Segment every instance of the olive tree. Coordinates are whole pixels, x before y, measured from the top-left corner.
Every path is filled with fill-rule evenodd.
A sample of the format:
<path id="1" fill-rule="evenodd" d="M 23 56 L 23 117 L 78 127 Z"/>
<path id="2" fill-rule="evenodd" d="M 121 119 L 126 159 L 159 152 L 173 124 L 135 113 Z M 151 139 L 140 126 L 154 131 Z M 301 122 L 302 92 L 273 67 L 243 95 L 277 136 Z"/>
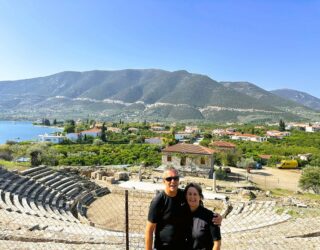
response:
<path id="1" fill-rule="evenodd" d="M 33 166 L 37 166 L 42 164 L 51 165 L 53 166 L 58 164 L 57 155 L 57 151 L 47 143 L 37 143 L 32 145 L 28 148 L 27 152 L 30 156 L 31 160 L 31 165 Z"/>
<path id="2" fill-rule="evenodd" d="M 309 166 L 305 168 L 304 169 L 299 181 L 299 186 L 304 190 L 313 190 L 315 194 L 320 194 L 320 167 Z"/>

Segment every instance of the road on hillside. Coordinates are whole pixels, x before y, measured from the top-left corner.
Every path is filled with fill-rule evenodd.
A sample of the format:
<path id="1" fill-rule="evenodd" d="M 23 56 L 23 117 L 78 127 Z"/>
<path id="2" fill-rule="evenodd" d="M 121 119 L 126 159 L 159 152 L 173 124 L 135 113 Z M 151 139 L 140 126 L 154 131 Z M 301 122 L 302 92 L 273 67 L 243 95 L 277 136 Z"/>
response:
<path id="1" fill-rule="evenodd" d="M 297 169 L 280 169 L 265 167 L 259 170 L 251 170 L 250 173 L 247 173 L 246 169 L 237 168 L 233 167 L 230 167 L 232 173 L 236 173 L 244 176 L 248 176 L 249 180 L 257 184 L 260 188 L 264 189 L 268 189 L 279 188 L 288 190 L 292 191 L 296 191 L 300 190 L 298 184 L 301 174 L 301 170 Z"/>

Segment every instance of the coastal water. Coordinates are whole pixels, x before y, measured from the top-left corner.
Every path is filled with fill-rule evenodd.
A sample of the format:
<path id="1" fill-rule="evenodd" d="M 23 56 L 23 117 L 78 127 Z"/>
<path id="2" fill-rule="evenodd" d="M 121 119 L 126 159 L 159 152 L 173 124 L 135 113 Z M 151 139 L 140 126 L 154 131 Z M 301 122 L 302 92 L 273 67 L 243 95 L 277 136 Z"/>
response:
<path id="1" fill-rule="evenodd" d="M 39 126 L 35 126 L 31 123 L 33 122 L 23 121 L 0 121 L 0 144 L 2 144 L 6 143 L 6 141 L 10 140 L 19 142 L 29 140 L 37 141 L 39 135 L 47 133 L 48 134 L 55 132 L 62 131 L 62 129 L 50 127 Z"/>

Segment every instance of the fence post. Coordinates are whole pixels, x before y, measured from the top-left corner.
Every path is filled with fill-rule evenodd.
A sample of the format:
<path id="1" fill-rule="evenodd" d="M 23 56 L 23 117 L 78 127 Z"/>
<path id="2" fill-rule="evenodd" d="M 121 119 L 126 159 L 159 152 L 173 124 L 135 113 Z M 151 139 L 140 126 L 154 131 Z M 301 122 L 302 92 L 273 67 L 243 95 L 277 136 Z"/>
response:
<path id="1" fill-rule="evenodd" d="M 128 198 L 128 190 L 125 190 L 125 226 L 126 242 L 126 250 L 129 250 L 129 219 Z"/>

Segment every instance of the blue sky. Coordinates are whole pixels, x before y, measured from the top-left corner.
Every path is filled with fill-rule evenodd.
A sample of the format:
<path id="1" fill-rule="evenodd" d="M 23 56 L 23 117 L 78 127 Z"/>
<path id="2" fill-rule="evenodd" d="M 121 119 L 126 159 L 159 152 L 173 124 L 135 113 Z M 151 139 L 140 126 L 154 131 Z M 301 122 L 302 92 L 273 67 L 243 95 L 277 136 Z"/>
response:
<path id="1" fill-rule="evenodd" d="M 192 0 L 86 0 L 0 0 L 0 80 L 14 80 L 44 76 L 68 70 L 83 71 L 99 69 L 104 70 L 156 68 L 172 71 L 184 69 L 194 73 L 205 74 L 218 81 L 248 81 L 268 90 L 288 88 L 304 91 L 320 98 L 320 90 L 317 86 L 320 81 L 320 1 L 302 0 L 270 0 L 266 1 L 258 0 Z"/>

